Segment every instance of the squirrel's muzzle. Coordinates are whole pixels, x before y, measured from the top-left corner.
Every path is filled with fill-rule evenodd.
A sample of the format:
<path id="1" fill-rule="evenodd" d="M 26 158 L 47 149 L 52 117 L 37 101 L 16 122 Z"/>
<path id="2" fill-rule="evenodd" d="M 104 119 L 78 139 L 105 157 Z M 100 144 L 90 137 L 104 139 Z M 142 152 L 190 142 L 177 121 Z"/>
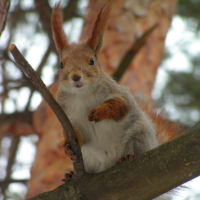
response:
<path id="1" fill-rule="evenodd" d="M 81 78 L 81 76 L 77 75 L 73 75 L 71 78 L 72 80 L 76 82 L 80 80 Z"/>

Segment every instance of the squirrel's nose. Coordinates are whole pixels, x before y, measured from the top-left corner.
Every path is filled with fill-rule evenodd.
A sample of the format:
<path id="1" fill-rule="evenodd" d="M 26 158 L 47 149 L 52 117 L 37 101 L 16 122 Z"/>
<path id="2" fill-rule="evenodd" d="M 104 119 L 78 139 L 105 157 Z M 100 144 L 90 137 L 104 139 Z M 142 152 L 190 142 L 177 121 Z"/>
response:
<path id="1" fill-rule="evenodd" d="M 78 75 L 74 75 L 70 78 L 74 81 L 79 81 L 81 78 L 82 77 Z"/>

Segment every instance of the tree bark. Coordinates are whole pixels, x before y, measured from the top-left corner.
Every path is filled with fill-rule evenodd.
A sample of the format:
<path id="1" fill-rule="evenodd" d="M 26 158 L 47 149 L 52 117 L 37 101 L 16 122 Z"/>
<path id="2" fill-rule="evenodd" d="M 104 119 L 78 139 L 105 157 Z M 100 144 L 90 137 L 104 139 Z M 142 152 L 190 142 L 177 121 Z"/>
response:
<path id="1" fill-rule="evenodd" d="M 200 174 L 200 124 L 195 129 L 188 133 L 173 140 L 145 153 L 138 157 L 127 161 L 113 167 L 101 173 L 90 175 L 78 181 L 71 181 L 58 187 L 58 188 L 52 191 L 40 194 L 30 200 L 43 200 L 66 199 L 75 200 L 79 199 L 98 200 L 120 200 L 127 199 L 148 200 L 157 197 L 157 196 L 166 192 L 181 184 L 194 178 Z"/>
<path id="2" fill-rule="evenodd" d="M 120 83 L 130 88 L 132 93 L 150 99 L 151 91 L 153 87 L 158 66 L 159 66 L 162 59 L 165 36 L 166 36 L 171 20 L 176 8 L 177 0 L 171 0 L 166 1 L 158 0 L 152 0 L 148 1 L 142 0 L 123 0 L 119 1 L 115 1 L 111 13 L 104 39 L 104 45 L 101 52 L 100 60 L 104 68 L 108 74 L 112 75 L 126 53 L 131 47 L 137 38 L 147 31 L 158 22 L 158 26 L 155 30 L 132 62 Z M 40 137 L 37 148 L 36 158 L 31 171 L 31 178 L 28 185 L 28 192 L 27 197 L 31 197 L 45 191 L 52 190 L 62 183 L 63 174 L 72 170 L 72 164 L 69 158 L 65 156 L 63 148 L 63 141 L 62 130 L 60 125 L 54 114 L 46 103 L 42 102 L 38 109 L 34 114 L 33 119 L 33 125 Z M 85 40 L 90 35 L 95 17 L 102 5 L 105 4 L 106 0 L 89 0 L 88 14 L 87 14 L 81 37 L 81 40 Z M 57 88 L 56 84 L 49 88 L 53 95 L 55 95 Z"/>

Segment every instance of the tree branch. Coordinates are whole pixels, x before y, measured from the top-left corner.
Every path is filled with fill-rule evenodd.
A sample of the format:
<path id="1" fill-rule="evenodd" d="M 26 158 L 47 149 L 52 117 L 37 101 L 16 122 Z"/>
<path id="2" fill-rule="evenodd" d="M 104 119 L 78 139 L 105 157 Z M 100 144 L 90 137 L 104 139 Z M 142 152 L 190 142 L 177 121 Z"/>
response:
<path id="1" fill-rule="evenodd" d="M 26 112 L 17 112 L 10 114 L 4 114 L 4 113 L 0 115 L 0 125 L 2 125 L 6 123 L 6 122 L 13 121 L 17 119 L 19 119 L 31 124 L 32 120 L 32 112 L 28 111 L 24 111 Z"/>
<path id="2" fill-rule="evenodd" d="M 51 16 L 52 10 L 48 3 L 48 1 L 34 0 L 34 2 L 38 11 L 40 15 L 42 25 L 44 30 L 48 36 L 48 37 L 50 41 L 50 45 L 53 51 L 57 53 L 56 47 L 55 47 L 52 33 L 51 24 Z"/>
<path id="3" fill-rule="evenodd" d="M 9 149 L 9 156 L 8 163 L 6 169 L 6 175 L 5 180 L 10 179 L 12 168 L 12 167 L 14 163 L 18 147 L 20 140 L 21 139 L 17 136 L 12 136 L 11 139 L 11 145 Z M 9 183 L 7 182 L 4 183 L 6 184 L 1 185 L 1 190 L 3 191 L 1 191 L 5 197 L 5 193 L 6 189 L 7 188 Z"/>
<path id="4" fill-rule="evenodd" d="M 4 0 L 0 1 L 0 36 L 1 34 L 4 29 L 6 21 L 7 14 L 9 9 L 10 3 L 10 1 L 8 0 Z"/>
<path id="5" fill-rule="evenodd" d="M 4 114 L 4 113 L 0 115 L 0 134 L 5 136 L 12 135 L 18 136 L 25 135 L 29 135 L 35 132 L 35 130 L 32 124 L 32 112 L 28 111 L 23 111 L 25 112 L 18 112 L 10 114 Z"/>
<path id="6" fill-rule="evenodd" d="M 120 63 L 117 69 L 113 75 L 113 78 L 118 81 L 120 80 L 133 59 L 146 42 L 149 37 L 153 31 L 157 26 L 157 24 L 156 24 L 148 30 L 139 38 L 135 41 L 132 47 L 126 54 Z"/>
<path id="7" fill-rule="evenodd" d="M 0 187 L 1 187 L 7 184 L 7 185 L 11 183 L 24 183 L 25 184 L 29 181 L 26 179 L 21 179 L 17 180 L 13 179 L 6 179 L 2 181 L 0 181 Z"/>
<path id="8" fill-rule="evenodd" d="M 200 174 L 200 124 L 196 129 L 167 143 L 164 144 L 154 149 L 149 151 L 138 157 L 124 162 L 113 167 L 99 174 L 93 174 L 78 181 L 71 181 L 60 186 L 52 191 L 43 193 L 29 200 L 42 200 L 65 199 L 76 200 L 74 199 L 102 200 L 106 199 L 113 200 L 130 199 L 145 200 L 154 198 L 180 185 L 181 184 L 194 178 Z"/>
<path id="9" fill-rule="evenodd" d="M 75 174 L 75 178 L 79 178 L 83 176 L 85 172 L 84 169 L 81 151 L 78 143 L 72 126 L 68 118 L 60 106 L 46 87 L 43 82 L 33 69 L 21 54 L 15 45 L 14 44 L 9 47 L 9 49 L 15 59 L 16 62 L 19 67 L 24 73 L 31 81 L 38 90 L 39 90 L 43 97 L 52 109 L 61 123 L 63 127 L 65 135 L 68 139 L 72 148 L 73 151 L 77 157 L 76 161 L 74 163 Z"/>
<path id="10" fill-rule="evenodd" d="M 64 15 L 63 17 L 64 21 L 67 21 L 71 19 L 74 15 L 77 5 L 77 4 L 79 0 L 69 0 L 69 1 L 66 7 L 63 11 Z"/>
<path id="11" fill-rule="evenodd" d="M 42 71 L 42 70 L 45 64 L 46 63 L 49 56 L 51 52 L 51 45 L 49 45 L 40 63 L 36 71 L 36 72 L 40 78 Z"/>

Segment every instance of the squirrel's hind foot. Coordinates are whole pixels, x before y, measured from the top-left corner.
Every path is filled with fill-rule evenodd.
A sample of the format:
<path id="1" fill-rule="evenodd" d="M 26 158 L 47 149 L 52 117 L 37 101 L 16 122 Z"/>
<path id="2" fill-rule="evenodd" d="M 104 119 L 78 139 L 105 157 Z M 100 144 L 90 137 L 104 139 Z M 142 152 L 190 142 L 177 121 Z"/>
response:
<path id="1" fill-rule="evenodd" d="M 127 160 L 131 159 L 135 157 L 135 154 L 131 153 L 130 153 L 125 156 L 121 156 L 117 162 L 115 163 L 118 164 L 119 164 Z"/>

